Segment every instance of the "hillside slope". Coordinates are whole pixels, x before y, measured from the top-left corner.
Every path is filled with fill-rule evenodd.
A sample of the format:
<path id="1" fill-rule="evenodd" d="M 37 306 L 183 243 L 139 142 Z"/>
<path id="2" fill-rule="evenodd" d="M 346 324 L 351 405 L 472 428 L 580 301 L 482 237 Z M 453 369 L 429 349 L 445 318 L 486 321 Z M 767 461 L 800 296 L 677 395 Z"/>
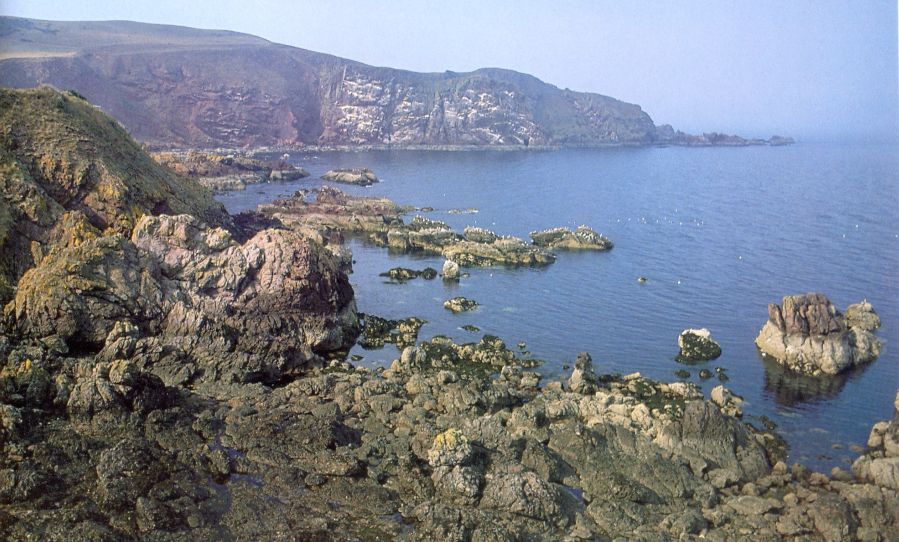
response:
<path id="1" fill-rule="evenodd" d="M 483 69 L 468 73 L 421 73 L 374 67 L 337 57 L 272 43 L 246 34 L 119 21 L 103 22 L 57 22 L 1 17 L 0 28 L 0 85 L 23 88 L 46 84 L 77 91 L 121 121 L 135 138 L 155 147 L 253 147 L 275 145 L 599 145 L 613 143 L 653 143 L 658 137 L 652 119 L 638 106 L 600 95 L 563 90 L 521 73 L 498 69 Z"/>
<path id="2" fill-rule="evenodd" d="M 25 91 L 0 89 L 0 305 L 9 299 L 12 287 L 26 270 L 36 264 L 53 244 L 72 244 L 74 232 L 90 229 L 128 234 L 142 215 L 166 213 L 189 213 L 212 225 L 229 226 L 231 221 L 223 206 L 212 198 L 211 192 L 189 179 L 177 176 L 151 159 L 119 124 L 82 99 L 45 88 Z"/>

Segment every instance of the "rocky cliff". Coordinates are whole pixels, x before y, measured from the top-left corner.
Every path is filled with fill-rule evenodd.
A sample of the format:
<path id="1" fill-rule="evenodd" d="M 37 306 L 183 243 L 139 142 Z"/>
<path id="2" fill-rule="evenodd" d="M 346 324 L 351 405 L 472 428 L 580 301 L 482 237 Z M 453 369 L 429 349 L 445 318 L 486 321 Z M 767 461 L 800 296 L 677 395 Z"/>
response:
<path id="1" fill-rule="evenodd" d="M 599 145 L 613 143 L 652 143 L 659 138 L 653 121 L 640 107 L 605 96 L 559 89 L 528 75 L 500 69 L 483 69 L 468 73 L 420 73 L 374 67 L 336 57 L 276 44 L 244 34 L 125 22 L 55 22 L 3 17 L 0 21 L 0 85 L 14 87 L 31 87 L 44 84 L 77 91 L 121 121 L 135 138 L 154 147 L 242 147 L 311 145 Z"/>

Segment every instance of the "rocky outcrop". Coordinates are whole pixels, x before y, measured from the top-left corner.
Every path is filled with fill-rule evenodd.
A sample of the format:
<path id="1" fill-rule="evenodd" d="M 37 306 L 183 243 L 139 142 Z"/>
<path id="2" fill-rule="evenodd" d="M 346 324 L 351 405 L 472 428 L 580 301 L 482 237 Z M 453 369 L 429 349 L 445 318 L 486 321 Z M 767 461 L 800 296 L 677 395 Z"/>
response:
<path id="1" fill-rule="evenodd" d="M 895 411 L 892 420 L 879 422 L 872 427 L 867 443 L 868 453 L 857 459 L 851 469 L 857 477 L 899 492 L 899 389 L 897 391 L 894 407 Z"/>
<path id="2" fill-rule="evenodd" d="M 454 313 L 466 312 L 474 310 L 480 305 L 476 301 L 462 297 L 454 297 L 444 302 L 444 308 Z"/>
<path id="3" fill-rule="evenodd" d="M 272 382 L 322 362 L 318 354 L 351 346 L 358 332 L 353 293 L 346 276 L 320 236 L 274 228 L 239 229 L 206 189 L 157 165 L 113 121 L 79 99 L 46 89 L 37 91 L 2 91 L 0 99 L 13 109 L 2 108 L 2 115 L 21 122 L 5 125 L 0 153 L 10 174 L 0 206 L 7 221 L 2 223 L 6 279 L 16 287 L 12 301 L 4 308 L 3 327 L 16 340 L 51 341 L 75 355 L 96 355 L 102 362 L 130 359 L 137 369 L 158 374 L 167 384 L 203 381 Z M 189 210 L 192 214 L 162 214 L 171 209 Z M 233 239 L 233 233 L 246 237 L 242 243 Z"/>
<path id="4" fill-rule="evenodd" d="M 702 328 L 700 329 L 685 329 L 678 337 L 678 341 L 679 353 L 677 359 L 687 363 L 692 363 L 712 360 L 721 356 L 721 346 L 712 338 L 709 329 Z"/>
<path id="5" fill-rule="evenodd" d="M 351 184 L 361 186 L 369 186 L 380 181 L 373 171 L 367 168 L 361 168 L 359 169 L 345 169 L 331 170 L 322 175 L 320 179 L 330 182 L 335 182 L 347 184 Z"/>
<path id="6" fill-rule="evenodd" d="M 882 348 L 882 342 L 871 332 L 881 324 L 869 302 L 849 306 L 846 317 L 840 313 L 824 295 L 816 293 L 784 297 L 782 305 L 769 304 L 769 318 L 756 339 L 756 343 L 763 354 L 797 372 L 812 375 L 833 375 L 859 365 L 872 361 L 878 357 Z"/>
<path id="7" fill-rule="evenodd" d="M 452 260 L 446 259 L 442 267 L 442 273 L 443 279 L 449 281 L 458 280 L 460 277 L 460 267 L 457 263 Z"/>
<path id="8" fill-rule="evenodd" d="M 31 91 L 0 90 L 0 160 L 4 181 L 0 189 L 0 306 L 8 301 L 19 278 L 55 246 L 76 245 L 96 231 L 129 235 L 140 216 L 165 213 L 190 213 L 211 225 L 231 228 L 231 221 L 221 204 L 213 200 L 211 193 L 194 182 L 174 174 L 151 160 L 120 125 L 80 98 L 45 88 Z"/>
<path id="9" fill-rule="evenodd" d="M 262 230 L 241 246 L 222 228 L 208 228 L 191 215 L 164 216 L 141 218 L 130 239 L 115 235 L 89 240 L 76 247 L 51 252 L 40 265 L 23 275 L 13 306 L 14 328 L 27 337 L 59 336 L 71 349 L 102 352 L 107 359 L 138 354 L 143 366 L 161 374 L 168 382 L 201 379 L 234 381 L 276 380 L 284 374 L 315 362 L 315 353 L 338 349 L 352 344 L 358 331 L 352 290 L 333 258 L 317 244 L 294 232 L 282 230 Z M 120 340 L 114 333 L 116 326 L 128 324 L 139 330 L 139 339 Z M 171 359 L 172 350 L 183 356 Z"/>
<path id="10" fill-rule="evenodd" d="M 602 251 L 611 249 L 614 245 L 609 239 L 586 226 L 582 225 L 573 232 L 567 228 L 557 228 L 529 233 L 533 243 L 537 246 L 553 249 L 576 250 L 597 250 Z"/>

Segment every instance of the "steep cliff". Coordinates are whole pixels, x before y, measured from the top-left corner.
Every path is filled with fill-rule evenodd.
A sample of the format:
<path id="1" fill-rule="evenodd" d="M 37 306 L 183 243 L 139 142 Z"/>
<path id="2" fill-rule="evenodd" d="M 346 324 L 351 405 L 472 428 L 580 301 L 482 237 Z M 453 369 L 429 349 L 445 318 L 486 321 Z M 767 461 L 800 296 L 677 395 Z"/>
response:
<path id="1" fill-rule="evenodd" d="M 599 145 L 613 143 L 652 143 L 658 139 L 652 119 L 637 106 L 600 95 L 562 90 L 525 74 L 499 69 L 483 69 L 468 73 L 420 73 L 369 66 L 348 60 L 278 44 L 243 34 L 128 22 L 57 22 L 1 17 L 0 26 L 0 85 L 23 88 L 46 84 L 79 92 L 121 121 L 135 138 L 154 147 L 250 147 L 274 145 Z"/>

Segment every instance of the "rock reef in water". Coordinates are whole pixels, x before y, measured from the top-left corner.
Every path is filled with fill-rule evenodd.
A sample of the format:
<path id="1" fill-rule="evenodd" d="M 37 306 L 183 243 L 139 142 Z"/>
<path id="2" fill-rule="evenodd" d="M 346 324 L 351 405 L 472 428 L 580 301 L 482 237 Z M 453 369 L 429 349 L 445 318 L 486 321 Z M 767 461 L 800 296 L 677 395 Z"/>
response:
<path id="1" fill-rule="evenodd" d="M 573 231 L 563 227 L 529 233 L 534 245 L 554 249 L 577 250 L 610 250 L 614 246 L 612 241 L 588 227 L 583 225 Z"/>
<path id="2" fill-rule="evenodd" d="M 379 274 L 379 276 L 388 278 L 392 281 L 401 283 L 421 277 L 426 280 L 432 280 L 437 277 L 437 272 L 435 269 L 428 267 L 422 270 L 416 270 L 400 267 L 395 267 L 383 273 Z"/>
<path id="3" fill-rule="evenodd" d="M 443 256 L 462 266 L 487 266 L 498 265 L 521 266 L 541 266 L 553 263 L 556 257 L 544 248 L 530 244 L 517 237 L 501 236 L 481 228 L 466 228 L 463 234 L 459 234 L 443 222 L 415 215 L 406 225 L 401 216 L 411 208 L 399 206 L 387 199 L 350 196 L 335 188 L 326 186 L 317 191 L 314 201 L 307 201 L 308 192 L 304 191 L 289 199 L 277 200 L 271 204 L 259 206 L 257 216 L 272 218 L 289 227 L 314 229 L 325 235 L 334 229 L 347 234 L 366 235 L 371 242 L 399 252 L 416 252 Z"/>
<path id="4" fill-rule="evenodd" d="M 878 357 L 882 348 L 882 342 L 871 332 L 880 326 L 880 321 L 870 303 L 865 302 L 849 306 L 844 317 L 823 294 L 810 293 L 804 295 L 784 296 L 782 305 L 770 304 L 768 308 L 769 318 L 760 332 L 755 342 L 763 354 L 797 372 L 810 375 L 832 375 L 872 361 Z"/>
<path id="5" fill-rule="evenodd" d="M 720 345 L 712 338 L 709 330 L 705 328 L 699 329 L 685 329 L 678 337 L 678 346 L 680 350 L 677 360 L 688 363 L 706 361 L 717 359 L 722 353 Z"/>
<path id="6" fill-rule="evenodd" d="M 201 185 L 218 192 L 224 191 L 243 190 L 249 185 L 267 182 L 284 182 L 304 178 L 310 175 L 306 170 L 288 163 L 289 155 L 285 155 L 281 160 L 266 161 L 232 154 L 225 155 L 206 152 L 191 151 L 187 152 L 158 152 L 151 155 L 157 162 L 178 174 L 193 178 Z"/>
<path id="7" fill-rule="evenodd" d="M 320 179 L 330 182 L 335 182 L 360 186 L 369 186 L 380 181 L 373 171 L 367 168 L 361 168 L 359 169 L 340 169 L 328 171 Z"/>

